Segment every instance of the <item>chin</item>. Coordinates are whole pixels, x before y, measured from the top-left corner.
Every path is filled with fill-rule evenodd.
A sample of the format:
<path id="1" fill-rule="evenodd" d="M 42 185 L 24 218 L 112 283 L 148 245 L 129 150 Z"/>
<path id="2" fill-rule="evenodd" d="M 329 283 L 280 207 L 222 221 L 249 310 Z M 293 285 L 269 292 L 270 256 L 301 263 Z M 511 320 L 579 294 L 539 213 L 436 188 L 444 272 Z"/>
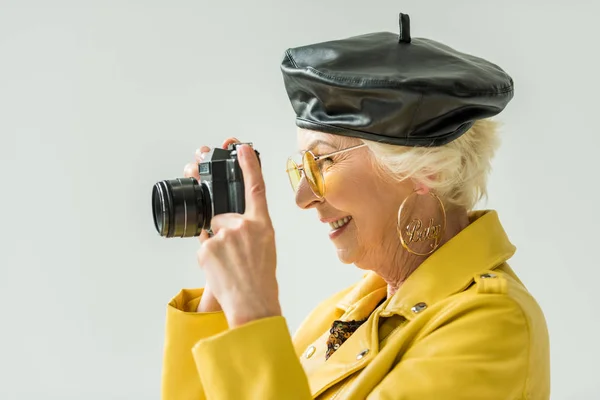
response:
<path id="1" fill-rule="evenodd" d="M 337 255 L 339 260 L 344 264 L 353 264 L 356 260 L 357 259 L 355 253 L 352 249 L 344 248 L 343 249 L 337 248 Z"/>

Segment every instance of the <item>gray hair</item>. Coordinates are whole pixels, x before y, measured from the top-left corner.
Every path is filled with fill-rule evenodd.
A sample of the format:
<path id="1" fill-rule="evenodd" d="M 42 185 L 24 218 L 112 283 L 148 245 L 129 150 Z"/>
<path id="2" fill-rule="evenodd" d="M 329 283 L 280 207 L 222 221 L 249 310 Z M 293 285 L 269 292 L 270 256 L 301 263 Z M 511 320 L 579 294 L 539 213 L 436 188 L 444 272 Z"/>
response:
<path id="1" fill-rule="evenodd" d="M 491 167 L 491 162 L 500 143 L 498 132 L 499 123 L 490 119 L 477 120 L 474 125 L 465 133 L 455 140 L 445 145 L 436 147 L 414 147 L 398 146 L 362 140 L 371 150 L 380 168 L 394 179 L 400 181 L 410 178 L 422 183 L 429 187 L 449 206 L 463 207 L 469 211 L 473 209 L 478 201 L 487 197 L 487 180 Z"/>

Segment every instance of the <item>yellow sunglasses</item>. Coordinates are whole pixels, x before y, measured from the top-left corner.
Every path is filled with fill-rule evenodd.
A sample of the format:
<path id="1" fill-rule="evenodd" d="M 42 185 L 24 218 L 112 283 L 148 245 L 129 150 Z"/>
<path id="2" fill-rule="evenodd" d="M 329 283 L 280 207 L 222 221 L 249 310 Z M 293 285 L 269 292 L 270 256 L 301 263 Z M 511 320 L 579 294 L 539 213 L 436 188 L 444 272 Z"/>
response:
<path id="1" fill-rule="evenodd" d="M 324 197 L 325 193 L 325 184 L 323 175 L 318 163 L 319 161 L 335 155 L 343 153 L 366 146 L 366 144 L 362 144 L 322 155 L 316 155 L 310 151 L 303 152 L 302 157 L 302 163 L 300 166 L 290 157 L 287 161 L 286 169 L 293 191 L 297 192 L 303 174 L 304 175 L 313 193 L 320 199 Z"/>

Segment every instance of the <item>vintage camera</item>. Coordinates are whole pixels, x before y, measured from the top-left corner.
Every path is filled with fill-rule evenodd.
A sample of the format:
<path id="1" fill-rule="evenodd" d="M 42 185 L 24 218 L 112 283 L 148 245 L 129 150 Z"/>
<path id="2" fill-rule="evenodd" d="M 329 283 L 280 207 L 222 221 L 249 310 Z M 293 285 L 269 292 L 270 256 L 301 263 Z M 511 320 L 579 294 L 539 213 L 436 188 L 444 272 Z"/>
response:
<path id="1" fill-rule="evenodd" d="M 207 153 L 203 162 L 198 164 L 200 179 L 200 183 L 194 178 L 180 178 L 161 181 L 155 184 L 152 190 L 152 206 L 154 222 L 157 232 L 164 237 L 186 237 L 199 236 L 203 229 L 210 231 L 211 220 L 213 216 L 224 213 L 245 213 L 245 195 L 243 177 L 237 158 L 237 147 L 243 144 L 252 145 L 251 143 L 234 143 L 229 145 L 227 149 L 216 148 Z M 254 150 L 258 158 L 258 151 Z"/>

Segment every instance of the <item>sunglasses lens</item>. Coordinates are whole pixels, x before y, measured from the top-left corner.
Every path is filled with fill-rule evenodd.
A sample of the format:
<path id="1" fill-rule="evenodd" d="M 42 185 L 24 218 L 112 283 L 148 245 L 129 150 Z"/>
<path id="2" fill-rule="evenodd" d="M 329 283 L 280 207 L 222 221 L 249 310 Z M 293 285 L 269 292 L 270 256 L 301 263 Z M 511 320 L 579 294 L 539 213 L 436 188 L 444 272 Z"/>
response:
<path id="1" fill-rule="evenodd" d="M 297 191 L 301 178 L 301 174 L 296 163 L 290 158 L 287 162 L 286 166 L 286 170 L 293 190 L 295 192 Z"/>
<path id="2" fill-rule="evenodd" d="M 303 164 L 305 173 L 307 180 L 313 191 L 317 196 L 322 197 L 324 194 L 325 187 L 324 186 L 324 180 L 318 165 L 314 157 L 310 152 L 306 152 L 303 157 Z"/>

